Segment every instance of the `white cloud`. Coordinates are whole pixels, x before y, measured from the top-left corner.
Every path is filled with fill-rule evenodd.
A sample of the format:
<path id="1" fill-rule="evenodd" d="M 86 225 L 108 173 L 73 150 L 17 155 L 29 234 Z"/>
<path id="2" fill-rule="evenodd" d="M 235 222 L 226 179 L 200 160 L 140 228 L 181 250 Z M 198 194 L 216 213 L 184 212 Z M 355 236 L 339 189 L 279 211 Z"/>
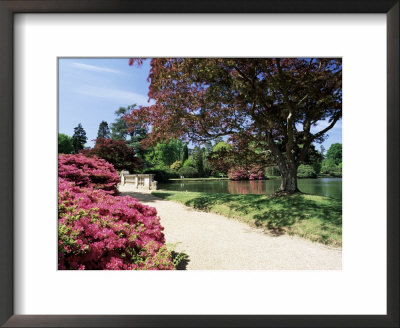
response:
<path id="1" fill-rule="evenodd" d="M 85 64 L 74 62 L 70 64 L 72 65 L 70 66 L 76 67 L 76 68 L 90 71 L 101 72 L 105 72 L 117 74 L 124 74 L 123 72 L 116 70 L 104 67 L 103 67 L 92 65 Z"/>
<path id="2" fill-rule="evenodd" d="M 98 98 L 107 99 L 114 101 L 122 105 L 129 105 L 133 104 L 140 105 L 148 105 L 148 97 L 144 95 L 128 91 L 116 89 L 100 87 L 90 86 L 83 86 L 79 89 L 74 90 L 72 91 L 76 93 Z"/>

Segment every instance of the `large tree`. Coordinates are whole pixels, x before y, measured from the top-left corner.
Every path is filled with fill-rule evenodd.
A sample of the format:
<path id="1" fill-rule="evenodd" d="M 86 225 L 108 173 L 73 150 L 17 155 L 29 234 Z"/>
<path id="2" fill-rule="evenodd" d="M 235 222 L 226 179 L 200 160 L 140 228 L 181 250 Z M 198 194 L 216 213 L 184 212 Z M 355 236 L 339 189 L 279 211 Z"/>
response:
<path id="1" fill-rule="evenodd" d="M 84 146 L 87 140 L 86 133 L 81 124 L 79 123 L 77 127 L 74 128 L 74 133 L 72 137 L 73 148 L 74 148 L 75 153 L 77 153 L 84 148 Z"/>
<path id="2" fill-rule="evenodd" d="M 126 108 L 124 107 L 120 107 L 119 109 L 114 112 L 117 117 L 114 123 L 111 124 L 111 138 L 115 140 L 126 140 L 126 138 L 128 134 L 128 129 L 127 124 L 123 116 L 127 114 L 131 111 L 131 107 Z"/>
<path id="3" fill-rule="evenodd" d="M 309 157 L 311 145 L 316 142 L 322 142 L 326 134 L 342 116 L 342 70 L 341 59 L 317 58 L 158 58 L 151 60 L 149 98 L 154 100 L 154 104 L 133 110 L 128 119 L 129 124 L 141 123 L 153 129 L 147 139 L 148 143 L 179 136 L 183 136 L 194 142 L 204 142 L 222 136 L 230 135 L 232 142 L 252 146 L 243 148 L 257 153 L 258 157 L 266 163 L 275 163 L 279 168 L 282 177 L 281 190 L 288 193 L 297 192 L 297 167 Z M 142 59 L 129 61 L 140 64 Z"/>

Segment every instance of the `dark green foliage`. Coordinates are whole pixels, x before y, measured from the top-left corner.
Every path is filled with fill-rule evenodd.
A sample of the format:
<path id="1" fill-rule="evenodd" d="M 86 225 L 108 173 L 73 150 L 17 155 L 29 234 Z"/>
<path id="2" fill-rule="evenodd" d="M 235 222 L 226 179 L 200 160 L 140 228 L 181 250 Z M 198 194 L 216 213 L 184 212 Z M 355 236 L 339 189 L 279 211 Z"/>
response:
<path id="1" fill-rule="evenodd" d="M 198 146 L 197 146 L 193 149 L 192 153 L 193 161 L 195 165 L 195 168 L 197 172 L 198 176 L 202 177 L 203 176 L 204 176 L 203 154 L 203 153 L 202 149 Z"/>
<path id="2" fill-rule="evenodd" d="M 181 177 L 180 176 L 177 172 L 171 169 L 146 169 L 142 172 L 144 173 L 151 174 L 155 174 L 154 180 L 155 180 L 158 182 L 166 182 L 170 179 L 177 178 Z"/>
<path id="3" fill-rule="evenodd" d="M 127 145 L 132 148 L 140 159 L 144 160 L 146 152 L 146 150 L 142 147 L 141 142 L 142 140 L 146 138 L 147 134 L 147 130 L 139 126 L 135 126 L 129 133 L 130 137 L 130 139 L 126 141 Z"/>
<path id="4" fill-rule="evenodd" d="M 335 143 L 331 145 L 327 152 L 326 157 L 327 160 L 332 160 L 335 165 L 339 165 L 342 161 L 342 144 L 339 143 Z"/>
<path id="5" fill-rule="evenodd" d="M 299 178 L 317 178 L 317 174 L 314 169 L 311 165 L 301 165 L 298 167 L 297 176 Z"/>
<path id="6" fill-rule="evenodd" d="M 185 143 L 183 147 L 181 160 L 182 160 L 183 163 L 187 160 L 189 156 L 189 152 L 187 143 Z"/>
<path id="7" fill-rule="evenodd" d="M 265 170 L 266 175 L 269 176 L 280 176 L 280 172 L 278 167 L 276 166 L 270 166 L 272 167 L 267 167 Z"/>
<path id="8" fill-rule="evenodd" d="M 186 178 L 194 178 L 199 176 L 199 175 L 198 171 L 195 168 L 188 166 L 184 167 L 183 167 L 178 171 L 180 175 L 185 177 Z"/>
<path id="9" fill-rule="evenodd" d="M 181 139 L 171 139 L 171 140 L 164 142 L 157 143 L 156 146 L 148 148 L 145 156 L 145 160 L 153 166 L 157 168 L 169 168 L 175 161 L 179 160 L 182 152 L 183 145 Z"/>
<path id="10" fill-rule="evenodd" d="M 115 140 L 122 140 L 126 142 L 127 146 L 133 149 L 137 157 L 144 161 L 146 150 L 141 146 L 141 141 L 147 137 L 147 130 L 138 124 L 134 125 L 128 125 L 125 120 L 125 116 L 131 113 L 132 109 L 137 105 L 132 105 L 127 108 L 121 107 L 114 113 L 117 117 L 114 123 L 111 124 L 111 138 Z"/>
<path id="11" fill-rule="evenodd" d="M 221 140 L 215 143 L 211 151 L 207 157 L 208 162 L 213 175 L 216 176 L 220 176 L 221 173 L 226 176 L 230 168 L 234 166 L 235 164 L 232 159 L 228 155 L 229 151 L 231 150 L 231 146 L 227 143 Z"/>
<path id="12" fill-rule="evenodd" d="M 317 161 L 313 163 L 312 164 L 313 169 L 317 175 L 321 172 L 322 165 L 322 161 Z"/>
<path id="13" fill-rule="evenodd" d="M 128 114 L 129 111 L 130 113 L 130 109 L 124 107 L 120 107 L 116 112 L 115 110 L 115 116 L 116 114 L 117 118 L 114 123 L 111 124 L 111 138 L 115 140 L 125 140 L 128 134 L 127 130 L 128 128 L 127 124 L 123 117 L 124 115 Z"/>
<path id="14" fill-rule="evenodd" d="M 106 121 L 102 121 L 99 125 L 98 134 L 97 133 L 97 138 L 102 138 L 107 139 L 105 138 L 110 138 L 111 136 L 110 130 L 107 122 Z"/>
<path id="15" fill-rule="evenodd" d="M 72 138 L 65 134 L 59 133 L 58 136 L 58 153 L 67 154 L 72 154 L 74 151 L 73 143 Z"/>
<path id="16" fill-rule="evenodd" d="M 334 143 L 336 144 L 332 144 L 328 150 L 326 155 L 326 159 L 322 162 L 321 171 L 322 173 L 330 175 L 336 177 L 341 177 L 342 175 L 342 144 L 338 143 Z"/>
<path id="17" fill-rule="evenodd" d="M 72 137 L 72 141 L 75 154 L 76 153 L 77 153 L 84 148 L 84 146 L 87 140 L 86 133 L 81 124 L 79 123 L 77 127 L 74 128 L 74 133 Z"/>

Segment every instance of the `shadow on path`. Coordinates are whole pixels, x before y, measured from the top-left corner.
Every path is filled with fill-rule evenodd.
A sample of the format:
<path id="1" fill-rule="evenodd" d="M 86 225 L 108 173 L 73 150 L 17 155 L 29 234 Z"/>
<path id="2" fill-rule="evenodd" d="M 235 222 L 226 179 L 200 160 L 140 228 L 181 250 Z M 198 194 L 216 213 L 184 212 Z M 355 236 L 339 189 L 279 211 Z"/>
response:
<path id="1" fill-rule="evenodd" d="M 161 199 L 156 197 L 149 193 L 135 192 L 122 191 L 120 194 L 122 196 L 130 196 L 137 199 L 140 202 L 154 202 Z"/>

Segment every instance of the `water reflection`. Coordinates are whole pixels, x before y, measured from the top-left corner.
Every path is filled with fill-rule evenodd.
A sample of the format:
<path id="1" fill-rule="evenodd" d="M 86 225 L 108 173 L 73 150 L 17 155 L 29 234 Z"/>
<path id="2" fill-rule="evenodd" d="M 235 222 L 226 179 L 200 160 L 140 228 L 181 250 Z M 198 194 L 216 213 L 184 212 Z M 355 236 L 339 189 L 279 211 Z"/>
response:
<path id="1" fill-rule="evenodd" d="M 159 184 L 159 189 L 179 191 L 192 191 L 199 192 L 220 193 L 243 194 L 271 194 L 280 188 L 280 179 L 269 179 L 271 180 L 257 181 L 231 181 L 227 180 L 217 181 L 196 181 L 174 182 L 163 184 Z M 342 199 L 342 178 L 321 178 L 319 179 L 298 179 L 298 186 L 301 191 L 306 193 L 330 197 L 338 199 Z"/>

